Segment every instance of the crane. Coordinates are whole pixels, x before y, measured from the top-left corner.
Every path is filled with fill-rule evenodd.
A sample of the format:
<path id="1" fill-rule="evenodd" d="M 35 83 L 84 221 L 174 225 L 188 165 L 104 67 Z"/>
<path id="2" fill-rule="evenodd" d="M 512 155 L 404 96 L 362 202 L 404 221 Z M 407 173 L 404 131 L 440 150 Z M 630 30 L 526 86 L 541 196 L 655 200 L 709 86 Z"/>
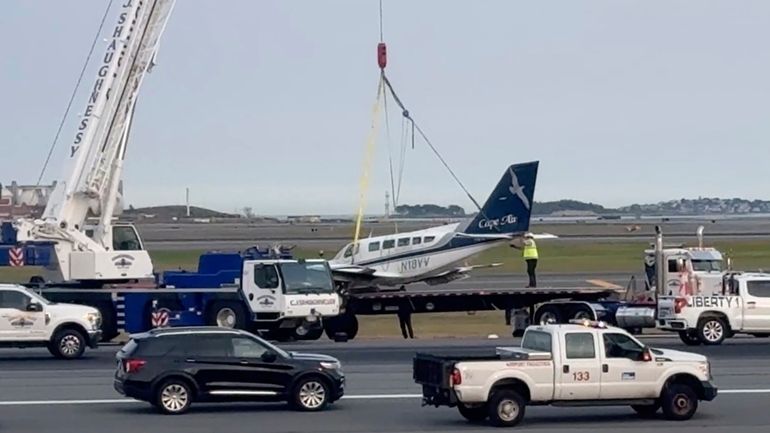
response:
<path id="1" fill-rule="evenodd" d="M 48 280 L 62 282 L 89 281 L 126 281 L 153 277 L 153 266 L 149 254 L 144 249 L 136 228 L 129 224 L 113 224 L 123 166 L 139 89 L 146 74 L 154 65 L 160 39 L 174 6 L 175 0 L 123 0 L 117 22 L 109 36 L 107 46 L 98 66 L 96 78 L 89 92 L 87 102 L 68 152 L 63 179 L 57 183 L 40 220 L 19 219 L 13 222 L 18 243 L 54 242 L 54 258 L 48 267 Z M 100 217 L 95 225 L 88 225 L 89 213 Z"/>

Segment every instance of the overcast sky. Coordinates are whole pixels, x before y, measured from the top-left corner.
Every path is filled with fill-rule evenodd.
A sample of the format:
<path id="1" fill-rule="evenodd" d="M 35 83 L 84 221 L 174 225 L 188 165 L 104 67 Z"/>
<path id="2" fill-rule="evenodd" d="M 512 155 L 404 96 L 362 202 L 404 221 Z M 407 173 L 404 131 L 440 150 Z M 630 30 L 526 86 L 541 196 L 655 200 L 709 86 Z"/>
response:
<path id="1" fill-rule="evenodd" d="M 575 198 L 612 206 L 698 196 L 770 198 L 770 1 L 644 0 L 635 1 L 385 0 L 385 36 L 389 49 L 388 74 L 406 105 L 474 195 L 482 202 L 509 163 L 541 160 L 536 200 Z M 352 213 L 356 209 L 364 149 L 378 77 L 375 54 L 378 37 L 377 0 L 218 0 L 178 0 L 161 43 L 158 66 L 143 82 L 123 180 L 128 203 L 139 205 L 183 203 L 185 187 L 190 187 L 193 203 L 226 211 L 249 206 L 261 214 L 310 213 Z M 0 182 L 35 182 L 107 2 L 102 0 L 60 1 L 4 0 L 0 21 Z M 472 205 L 427 147 L 420 141 L 407 152 L 401 203 L 456 203 L 471 211 Z M 381 214 L 388 184 L 387 140 L 379 139 L 372 167 L 368 211 Z M 62 163 L 87 95 L 80 92 L 46 177 L 47 182 L 60 176 Z M 401 124 L 396 111 L 391 111 L 391 147 L 398 148 Z M 114 27 L 119 0 L 115 1 L 105 29 Z M 92 87 L 94 71 L 89 69 L 83 88 Z M 105 50 L 101 42 L 96 57 Z"/>

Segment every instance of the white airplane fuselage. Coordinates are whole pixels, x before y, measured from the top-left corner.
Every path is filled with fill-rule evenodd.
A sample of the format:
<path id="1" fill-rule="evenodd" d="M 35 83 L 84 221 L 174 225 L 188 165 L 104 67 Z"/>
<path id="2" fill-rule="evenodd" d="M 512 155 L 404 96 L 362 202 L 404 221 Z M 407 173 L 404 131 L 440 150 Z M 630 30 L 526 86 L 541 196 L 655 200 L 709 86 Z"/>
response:
<path id="1" fill-rule="evenodd" d="M 456 232 L 460 224 L 456 223 L 426 229 L 366 238 L 358 241 L 358 246 L 354 252 L 353 243 L 346 245 L 329 263 L 333 265 L 359 265 L 375 270 L 381 275 L 363 285 L 376 285 L 395 286 L 419 282 L 439 275 L 455 267 L 459 263 L 485 250 L 507 242 L 502 239 L 476 239 L 465 237 L 458 237 Z"/>

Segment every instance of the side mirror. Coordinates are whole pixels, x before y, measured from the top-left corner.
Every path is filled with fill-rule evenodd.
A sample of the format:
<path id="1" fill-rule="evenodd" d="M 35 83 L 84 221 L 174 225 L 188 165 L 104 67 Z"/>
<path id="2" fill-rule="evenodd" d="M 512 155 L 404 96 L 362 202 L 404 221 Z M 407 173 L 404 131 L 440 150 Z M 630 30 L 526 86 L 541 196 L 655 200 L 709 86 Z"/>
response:
<path id="1" fill-rule="evenodd" d="M 27 306 L 26 311 L 31 312 L 39 312 L 43 310 L 42 306 L 40 303 L 32 302 Z"/>
<path id="2" fill-rule="evenodd" d="M 267 351 L 263 353 L 261 357 L 262 361 L 270 363 L 274 362 L 277 358 L 277 354 L 271 351 Z"/>

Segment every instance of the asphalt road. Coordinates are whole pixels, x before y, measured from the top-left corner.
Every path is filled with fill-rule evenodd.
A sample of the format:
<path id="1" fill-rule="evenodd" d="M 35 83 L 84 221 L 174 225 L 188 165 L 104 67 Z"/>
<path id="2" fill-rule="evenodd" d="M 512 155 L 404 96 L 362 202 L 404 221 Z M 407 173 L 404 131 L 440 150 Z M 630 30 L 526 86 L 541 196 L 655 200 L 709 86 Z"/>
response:
<path id="1" fill-rule="evenodd" d="M 185 416 L 164 416 L 156 414 L 147 404 L 123 399 L 111 389 L 115 347 L 105 347 L 88 353 L 84 359 L 72 362 L 62 362 L 52 359 L 42 350 L 0 350 L 0 432 L 82 432 L 108 429 L 112 433 L 133 432 L 137 430 L 173 432 L 336 432 L 491 431 L 489 426 L 467 424 L 453 409 L 421 407 L 418 387 L 411 382 L 411 358 L 416 351 L 465 354 L 490 352 L 495 345 L 514 344 L 513 340 L 450 340 L 381 341 L 357 341 L 341 344 L 326 342 L 285 345 L 286 349 L 327 353 L 341 359 L 348 377 L 347 397 L 322 413 L 309 414 L 292 412 L 279 404 L 197 405 Z M 722 394 L 712 403 L 702 403 L 699 413 L 689 422 L 674 423 L 660 419 L 640 420 L 627 408 L 594 408 L 572 409 L 540 407 L 528 409 L 527 417 L 517 430 L 544 432 L 558 431 L 583 432 L 609 431 L 646 432 L 650 430 L 692 432 L 766 432 L 770 419 L 770 368 L 766 361 L 770 355 L 770 341 L 750 338 L 735 338 L 718 347 L 700 347 L 693 350 L 709 355 L 712 361 L 715 380 Z M 682 349 L 678 341 L 667 337 L 646 339 L 649 345 Z"/>

